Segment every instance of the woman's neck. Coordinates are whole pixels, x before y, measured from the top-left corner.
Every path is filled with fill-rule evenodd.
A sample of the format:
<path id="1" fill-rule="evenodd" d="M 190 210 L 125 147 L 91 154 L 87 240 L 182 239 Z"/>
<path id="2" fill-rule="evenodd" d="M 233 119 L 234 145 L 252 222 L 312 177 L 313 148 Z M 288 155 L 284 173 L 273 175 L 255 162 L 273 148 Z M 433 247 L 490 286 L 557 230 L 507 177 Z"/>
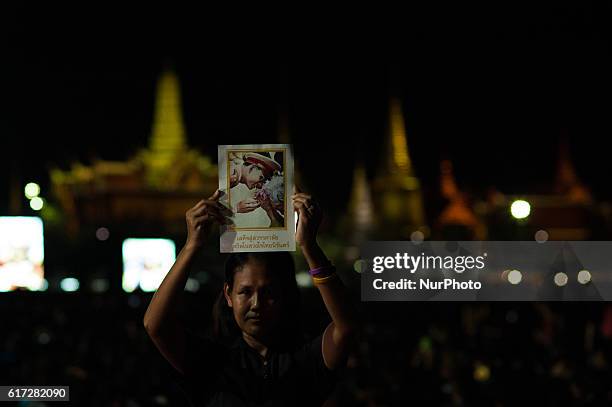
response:
<path id="1" fill-rule="evenodd" d="M 267 358 L 269 351 L 269 346 L 261 340 L 254 337 L 243 331 L 242 334 L 243 338 L 248 345 L 259 353 L 264 359 Z"/>

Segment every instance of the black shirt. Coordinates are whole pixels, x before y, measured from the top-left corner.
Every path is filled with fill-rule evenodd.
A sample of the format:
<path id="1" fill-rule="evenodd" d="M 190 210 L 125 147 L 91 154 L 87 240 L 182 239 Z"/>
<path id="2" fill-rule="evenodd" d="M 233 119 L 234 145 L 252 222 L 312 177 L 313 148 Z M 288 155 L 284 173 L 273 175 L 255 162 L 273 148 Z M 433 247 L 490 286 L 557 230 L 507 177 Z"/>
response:
<path id="1" fill-rule="evenodd" d="M 275 352 L 270 349 L 266 360 L 255 350 L 250 347 L 240 336 L 231 347 L 223 346 L 211 340 L 188 334 L 185 357 L 185 374 L 179 379 L 180 383 L 193 406 L 320 406 L 332 392 L 336 381 L 336 374 L 325 366 L 322 354 L 322 334 L 293 351 Z"/>

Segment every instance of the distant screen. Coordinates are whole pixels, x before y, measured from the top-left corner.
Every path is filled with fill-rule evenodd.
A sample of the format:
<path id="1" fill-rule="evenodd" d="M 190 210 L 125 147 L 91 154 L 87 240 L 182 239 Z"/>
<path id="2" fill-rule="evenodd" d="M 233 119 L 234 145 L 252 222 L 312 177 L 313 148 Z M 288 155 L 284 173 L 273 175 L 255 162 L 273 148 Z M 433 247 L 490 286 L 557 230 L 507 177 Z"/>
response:
<path id="1" fill-rule="evenodd" d="M 44 272 L 43 268 L 44 254 L 43 223 L 41 219 L 37 217 L 0 217 L 0 292 L 12 291 L 20 287 L 30 290 L 39 290 L 44 289 Z"/>
<path id="2" fill-rule="evenodd" d="M 122 249 L 123 257 L 123 273 L 122 286 L 124 291 L 132 293 L 138 286 L 144 291 L 155 291 L 159 286 L 175 261 L 175 245 L 173 241 L 168 239 L 153 239 L 132 238 L 124 240 Z"/>

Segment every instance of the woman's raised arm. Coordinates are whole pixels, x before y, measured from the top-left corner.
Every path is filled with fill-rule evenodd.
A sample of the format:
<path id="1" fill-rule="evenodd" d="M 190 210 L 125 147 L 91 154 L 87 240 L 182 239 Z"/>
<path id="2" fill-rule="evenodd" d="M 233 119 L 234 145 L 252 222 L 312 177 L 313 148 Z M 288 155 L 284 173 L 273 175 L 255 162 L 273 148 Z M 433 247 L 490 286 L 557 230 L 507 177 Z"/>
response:
<path id="1" fill-rule="evenodd" d="M 340 279 L 336 276 L 334 271 L 329 271 L 324 283 L 315 283 L 320 293 L 332 321 L 324 331 L 322 348 L 323 358 L 328 369 L 333 370 L 343 365 L 346 361 L 357 328 L 358 320 L 356 310 L 352 305 L 345 286 Z M 311 198 L 309 194 L 297 193 L 292 196 L 294 208 L 299 213 L 296 241 L 300 246 L 303 254 L 311 270 L 330 267 L 331 263 L 317 243 L 316 235 L 323 215 L 319 207 Z"/>
<path id="2" fill-rule="evenodd" d="M 202 200 L 186 212 L 186 218 L 188 234 L 187 240 L 185 245 L 179 254 L 174 264 L 153 296 L 144 317 L 144 326 L 155 345 L 172 366 L 180 372 L 184 374 L 184 366 L 186 335 L 183 323 L 178 316 L 184 290 L 192 263 L 198 250 L 203 246 L 207 230 L 213 220 L 224 222 L 223 210 L 218 201 L 221 192 L 217 191 L 209 198 Z"/>

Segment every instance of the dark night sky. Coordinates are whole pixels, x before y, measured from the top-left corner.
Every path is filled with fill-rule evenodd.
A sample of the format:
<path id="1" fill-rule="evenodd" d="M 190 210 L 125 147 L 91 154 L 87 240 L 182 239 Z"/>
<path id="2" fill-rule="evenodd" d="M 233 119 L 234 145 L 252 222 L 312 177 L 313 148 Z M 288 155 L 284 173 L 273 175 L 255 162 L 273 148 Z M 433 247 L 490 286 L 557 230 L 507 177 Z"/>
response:
<path id="1" fill-rule="evenodd" d="M 89 17 L 56 19 L 42 13 L 37 17 L 5 17 L 5 51 L 1 69 L 3 96 L 0 120 L 4 157 L 2 173 L 7 175 L 14 160 L 24 179 L 46 180 L 47 165 L 67 166 L 71 160 L 96 156 L 108 159 L 126 159 L 146 143 L 150 131 L 156 79 L 163 62 L 171 58 L 181 79 L 186 127 L 190 144 L 214 156 L 217 144 L 275 142 L 278 107 L 285 94 L 288 104 L 290 128 L 297 155 L 311 188 L 320 194 L 339 188 L 341 198 L 347 191 L 355 157 L 364 157 L 371 170 L 380 158 L 380 141 L 385 129 L 389 91 L 402 95 L 412 157 L 418 174 L 428 187 L 436 184 L 440 157 L 453 158 L 460 184 L 478 193 L 493 184 L 510 193 L 544 191 L 553 179 L 558 137 L 569 135 L 578 172 L 599 198 L 612 199 L 605 174 L 611 173 L 612 165 L 606 146 L 610 133 L 612 50 L 609 6 L 572 2 L 544 6 L 510 9 L 413 10 L 403 22 L 381 32 L 365 20 L 332 30 L 313 24 L 287 32 L 290 22 L 265 35 L 250 26 L 214 24 L 215 18 L 209 14 L 194 22 L 188 11 L 156 12 L 146 16 L 133 13 L 118 19 L 113 12 L 98 14 L 95 21 Z M 7 209 L 8 177 L 3 175 L 0 187 L 0 209 Z"/>

